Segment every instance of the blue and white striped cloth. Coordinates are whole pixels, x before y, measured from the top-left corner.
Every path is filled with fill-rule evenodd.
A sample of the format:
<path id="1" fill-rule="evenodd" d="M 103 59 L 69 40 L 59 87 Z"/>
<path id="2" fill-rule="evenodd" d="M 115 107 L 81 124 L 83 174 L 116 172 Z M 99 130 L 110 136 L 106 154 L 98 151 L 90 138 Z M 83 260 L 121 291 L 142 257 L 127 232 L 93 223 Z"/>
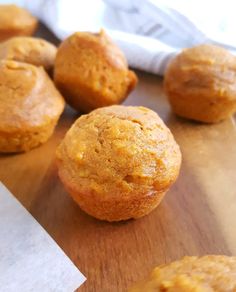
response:
<path id="1" fill-rule="evenodd" d="M 128 60 L 130 66 L 156 74 L 163 75 L 168 61 L 178 52 L 183 48 L 202 43 L 212 43 L 224 46 L 236 53 L 236 36 L 235 29 L 236 25 L 235 12 L 235 0 L 229 0 L 210 1 L 200 0 L 103 0 L 33 0 L 17 0 L 4 1 L 0 0 L 1 3 L 6 2 L 14 2 L 27 8 L 40 18 L 61 40 L 76 31 L 97 31 L 101 28 L 105 28 L 112 38 L 124 52 Z"/>

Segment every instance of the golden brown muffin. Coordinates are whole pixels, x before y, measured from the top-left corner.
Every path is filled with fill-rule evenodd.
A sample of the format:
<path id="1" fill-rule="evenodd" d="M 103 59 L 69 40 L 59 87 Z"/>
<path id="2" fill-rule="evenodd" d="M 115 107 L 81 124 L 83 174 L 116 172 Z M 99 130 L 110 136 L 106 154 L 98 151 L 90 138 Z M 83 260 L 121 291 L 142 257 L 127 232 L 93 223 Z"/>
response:
<path id="1" fill-rule="evenodd" d="M 88 112 L 96 108 L 120 103 L 125 99 L 135 86 L 137 81 L 137 77 L 133 71 L 128 70 L 127 63 L 123 54 L 119 49 L 102 30 L 100 33 L 96 34 L 85 32 L 77 32 L 65 40 L 59 47 L 55 62 L 54 79 L 56 84 L 63 94 L 70 105 L 76 109 L 84 112 Z"/>
<path id="2" fill-rule="evenodd" d="M 1 41 L 5 40 L 14 36 L 28 36 L 33 34 L 37 27 L 38 22 L 36 18 L 31 15 L 28 11 L 15 5 L 0 5 L 0 41 Z"/>
<path id="3" fill-rule="evenodd" d="M 149 278 L 145 281 L 130 289 L 129 292 L 156 292 L 160 291 L 179 292 L 227 292 L 236 292 L 236 257 L 232 257 L 220 255 L 208 255 L 210 256 L 198 257 L 185 257 L 180 260 L 167 265 L 163 265 L 155 268 Z"/>
<path id="4" fill-rule="evenodd" d="M 0 63 L 0 105 L 0 152 L 18 152 L 27 151 L 47 141 L 53 132 L 60 115 L 64 108 L 64 101 L 62 97 L 55 87 L 43 68 L 24 63 L 6 60 L 2 60 Z"/>
<path id="5" fill-rule="evenodd" d="M 69 130 L 57 150 L 57 158 L 60 177 L 66 188 L 73 198 L 85 212 L 101 220 L 116 221 L 141 217 L 152 211 L 161 201 L 167 191 L 177 178 L 181 162 L 181 153 L 170 131 L 156 113 L 144 107 L 109 106 L 95 110 L 89 114 L 81 116 Z"/>
<path id="6" fill-rule="evenodd" d="M 57 49 L 54 45 L 50 43 L 45 40 L 39 38 L 29 37 L 14 37 L 4 42 L 0 43 L 0 59 L 5 59 L 18 61 L 32 64 L 36 66 L 43 66 L 48 72 L 52 69 L 56 55 Z"/>
<path id="7" fill-rule="evenodd" d="M 215 123 L 230 117 L 236 110 L 236 59 L 231 53 L 224 49 L 213 45 L 201 45 L 185 50 L 174 58 L 170 63 L 165 74 L 164 86 L 173 110 L 179 116 L 207 123 Z"/>

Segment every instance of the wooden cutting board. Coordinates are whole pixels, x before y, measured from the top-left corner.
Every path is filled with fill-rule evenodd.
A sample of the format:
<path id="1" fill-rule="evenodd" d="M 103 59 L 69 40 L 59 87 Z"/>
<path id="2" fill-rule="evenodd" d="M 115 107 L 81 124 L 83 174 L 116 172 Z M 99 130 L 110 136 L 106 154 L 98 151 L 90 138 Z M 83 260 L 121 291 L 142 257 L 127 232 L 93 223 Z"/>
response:
<path id="1" fill-rule="evenodd" d="M 153 75 L 137 72 L 139 77 L 139 83 L 136 90 L 132 93 L 125 103 L 131 105 L 142 105 L 150 108 L 157 112 L 172 131 L 181 148 L 183 160 L 180 176 L 159 207 L 149 215 L 142 219 L 113 224 L 99 221 L 83 213 L 67 194 L 58 178 L 54 160 L 55 156 L 55 149 L 67 130 L 78 116 L 73 110 L 67 108 L 61 119 L 53 136 L 46 144 L 25 154 L 0 156 L 0 179 L 13 193 L 55 240 L 65 252 L 86 276 L 87 280 L 79 291 L 117 292 L 124 291 L 136 281 L 146 276 L 154 266 L 175 260 L 186 255 L 221 254 L 236 255 L 236 130 L 234 118 L 215 125 L 206 125 L 190 122 L 176 117 L 171 111 L 162 88 L 162 79 Z M 50 40 L 55 40 L 45 29 L 41 27 L 40 35 Z"/>

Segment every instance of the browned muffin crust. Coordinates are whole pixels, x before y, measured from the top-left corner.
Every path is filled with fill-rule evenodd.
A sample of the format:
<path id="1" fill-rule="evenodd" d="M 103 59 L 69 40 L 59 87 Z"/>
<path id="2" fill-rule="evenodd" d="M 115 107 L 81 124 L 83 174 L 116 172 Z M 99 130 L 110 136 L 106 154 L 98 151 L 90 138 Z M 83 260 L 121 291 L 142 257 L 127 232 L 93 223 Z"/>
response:
<path id="1" fill-rule="evenodd" d="M 170 63 L 165 74 L 164 86 L 173 110 L 177 115 L 194 120 L 209 123 L 213 123 L 221 121 L 231 116 L 236 110 L 236 58 L 231 53 L 224 49 L 213 45 L 201 45 L 185 50 L 174 58 Z"/>
<path id="2" fill-rule="evenodd" d="M 0 41 L 3 41 L 14 36 L 28 36 L 32 35 L 35 31 L 37 27 L 38 23 L 37 19 L 31 15 L 28 11 L 22 8 L 15 5 L 0 5 Z"/>
<path id="3" fill-rule="evenodd" d="M 77 32 L 65 40 L 59 47 L 55 63 L 54 79 L 56 84 L 63 94 L 70 105 L 76 109 L 84 112 L 88 112 L 96 108 L 119 103 L 123 101 L 136 85 L 137 78 L 134 72 L 129 70 L 124 55 L 120 50 L 111 40 L 103 30 L 97 34 L 85 32 Z"/>
<path id="4" fill-rule="evenodd" d="M 143 107 L 110 106 L 110 107 L 101 108 L 79 118 L 69 130 L 57 151 L 57 158 L 59 170 L 59 175 L 68 191 L 81 208 L 91 215 L 99 219 L 111 221 L 117 221 L 141 217 L 147 214 L 158 205 L 166 192 L 176 179 L 178 175 L 181 162 L 181 156 L 179 148 L 169 130 L 155 112 Z"/>
<path id="5" fill-rule="evenodd" d="M 0 152 L 6 153 L 27 151 L 47 141 L 52 134 L 56 124 L 64 108 L 64 101 L 62 97 L 55 87 L 43 68 L 36 67 L 29 64 L 6 60 L 2 60 L 0 63 L 0 146 Z"/>
<path id="6" fill-rule="evenodd" d="M 49 71 L 53 68 L 57 50 L 56 46 L 45 40 L 39 38 L 29 37 L 14 37 L 9 39 L 4 42 L 0 43 L 0 59 L 4 59 L 11 60 L 28 63 L 37 66 L 43 66 L 45 70 Z"/>

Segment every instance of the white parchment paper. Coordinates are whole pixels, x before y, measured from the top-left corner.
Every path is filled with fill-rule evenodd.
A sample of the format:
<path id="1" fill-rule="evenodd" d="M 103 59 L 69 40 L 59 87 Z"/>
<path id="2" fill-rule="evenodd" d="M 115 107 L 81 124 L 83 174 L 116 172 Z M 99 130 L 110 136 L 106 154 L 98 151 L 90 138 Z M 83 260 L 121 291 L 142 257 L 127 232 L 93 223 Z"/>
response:
<path id="1" fill-rule="evenodd" d="M 54 291 L 59 292 L 63 291 L 67 292 L 73 291 L 79 287 L 86 279 L 77 268 L 48 234 L 29 213 L 16 199 L 0 181 L 0 291 L 9 292 L 22 291 L 26 292 L 31 291 L 35 292 L 39 291 L 41 292 Z"/>

